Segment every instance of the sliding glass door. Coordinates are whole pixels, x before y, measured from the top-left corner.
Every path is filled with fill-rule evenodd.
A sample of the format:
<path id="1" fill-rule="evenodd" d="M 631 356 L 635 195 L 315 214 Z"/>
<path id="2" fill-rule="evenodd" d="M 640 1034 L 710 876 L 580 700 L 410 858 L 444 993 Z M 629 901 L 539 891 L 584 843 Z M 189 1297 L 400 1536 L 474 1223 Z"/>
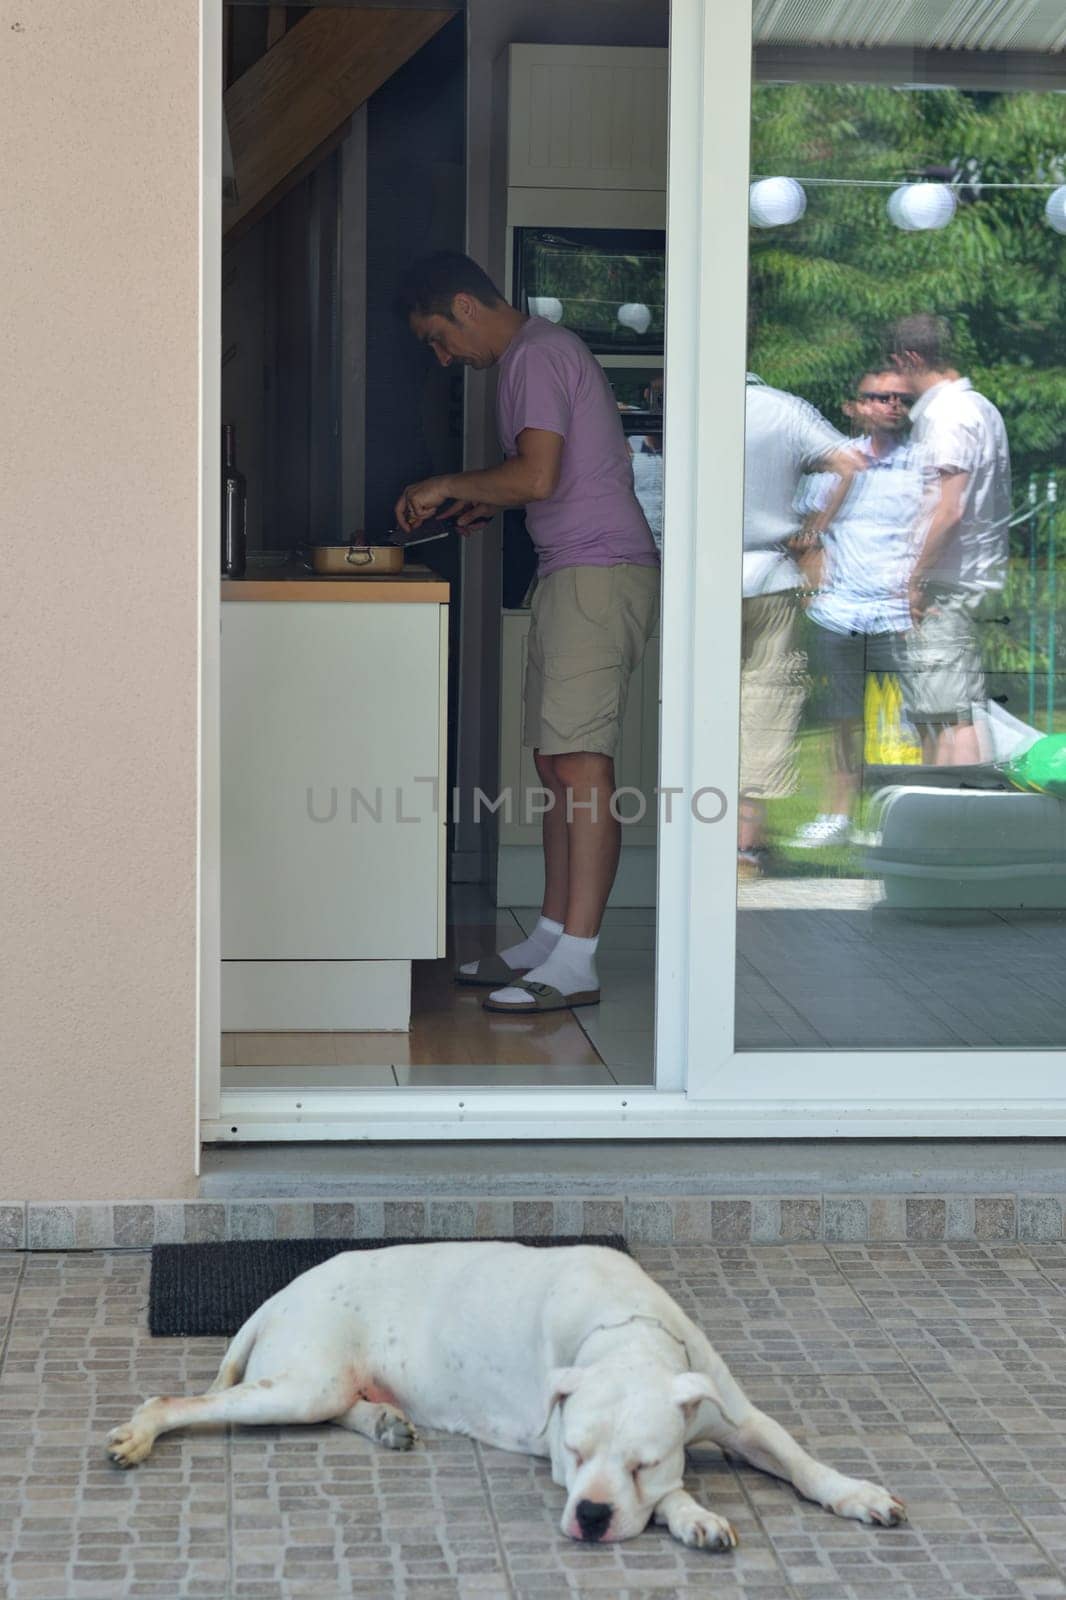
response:
<path id="1" fill-rule="evenodd" d="M 740 39 L 704 43 L 704 150 L 716 169 L 704 178 L 701 318 L 722 320 L 700 339 L 703 471 L 720 493 L 700 493 L 694 544 L 693 768 L 728 774 L 737 803 L 728 843 L 692 837 L 692 1022 L 707 1046 L 693 1053 L 690 1092 L 722 1105 L 725 1123 L 771 1105 L 823 1130 L 950 1131 L 1057 1112 L 1066 1023 L 1066 671 L 1061 647 L 1066 468 L 1066 64 L 1037 7 L 954 6 L 952 30 L 939 30 L 929 8 L 899 6 L 881 28 L 861 4 L 776 5 L 754 5 L 750 101 L 728 86 L 715 104 L 707 90 Z M 740 735 L 734 748 L 720 706 L 727 698 Z M 706 234 L 713 218 L 724 241 L 714 257 Z"/>

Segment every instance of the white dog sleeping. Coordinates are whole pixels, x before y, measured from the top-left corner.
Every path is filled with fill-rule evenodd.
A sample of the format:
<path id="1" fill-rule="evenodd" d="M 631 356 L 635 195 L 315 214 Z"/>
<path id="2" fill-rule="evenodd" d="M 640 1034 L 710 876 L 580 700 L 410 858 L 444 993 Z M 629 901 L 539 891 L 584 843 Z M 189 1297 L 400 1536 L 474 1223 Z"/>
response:
<path id="1" fill-rule="evenodd" d="M 211 1390 L 197 1398 L 151 1398 L 108 1436 L 108 1455 L 120 1467 L 144 1461 L 159 1433 L 198 1423 L 276 1424 L 334 1422 L 396 1450 L 412 1447 L 416 1426 L 464 1434 L 503 1449 L 550 1458 L 553 1480 L 568 1491 L 561 1530 L 585 1542 L 623 1540 L 637 1534 L 654 1518 L 686 1545 L 729 1549 L 737 1540 L 730 1523 L 697 1503 L 682 1487 L 686 1447 L 709 1442 L 793 1484 L 800 1493 L 842 1516 L 890 1527 L 906 1517 L 901 1501 L 876 1484 L 848 1477 L 813 1459 L 782 1427 L 752 1405 L 702 1332 L 631 1257 L 596 1246 L 530 1248 L 511 1242 L 440 1242 L 341 1253 L 300 1276 L 253 1313 L 232 1341 Z"/>

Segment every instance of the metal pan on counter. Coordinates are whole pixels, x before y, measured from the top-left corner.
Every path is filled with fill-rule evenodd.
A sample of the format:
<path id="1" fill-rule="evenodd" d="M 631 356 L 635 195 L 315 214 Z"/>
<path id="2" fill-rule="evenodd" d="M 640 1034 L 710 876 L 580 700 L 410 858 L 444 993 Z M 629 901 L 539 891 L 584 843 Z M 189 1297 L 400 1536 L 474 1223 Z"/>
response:
<path id="1" fill-rule="evenodd" d="M 392 529 L 379 540 L 373 541 L 358 532 L 349 543 L 318 545 L 311 547 L 312 566 L 316 574 L 334 576 L 373 576 L 395 574 L 404 570 L 404 550 L 409 546 L 442 538 L 454 531 L 454 523 L 433 519 L 408 533 L 398 529 Z"/>

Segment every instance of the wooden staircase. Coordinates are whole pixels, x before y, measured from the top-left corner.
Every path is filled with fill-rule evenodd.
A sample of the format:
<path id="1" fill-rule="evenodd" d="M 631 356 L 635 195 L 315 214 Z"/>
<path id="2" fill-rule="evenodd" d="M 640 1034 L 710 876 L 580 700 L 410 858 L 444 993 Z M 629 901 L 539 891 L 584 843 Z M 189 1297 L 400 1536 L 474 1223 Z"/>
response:
<path id="1" fill-rule="evenodd" d="M 236 176 L 237 200 L 223 202 L 224 245 L 230 246 L 343 139 L 353 113 L 456 14 L 454 10 L 398 8 L 339 9 L 317 7 L 286 31 L 284 7 L 271 7 L 265 53 L 225 90 L 224 105 Z"/>

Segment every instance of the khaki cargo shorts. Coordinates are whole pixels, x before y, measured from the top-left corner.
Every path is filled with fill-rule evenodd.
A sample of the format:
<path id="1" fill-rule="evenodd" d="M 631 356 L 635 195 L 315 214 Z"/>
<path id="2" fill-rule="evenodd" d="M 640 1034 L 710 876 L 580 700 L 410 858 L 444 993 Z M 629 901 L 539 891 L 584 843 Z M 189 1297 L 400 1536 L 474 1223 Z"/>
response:
<path id="1" fill-rule="evenodd" d="M 966 725 L 973 721 L 973 704 L 985 702 L 986 692 L 975 613 L 979 597 L 945 585 L 930 588 L 927 597 L 929 608 L 920 622 L 901 638 L 900 678 L 905 712 L 914 723 L 940 722 Z"/>
<path id="2" fill-rule="evenodd" d="M 613 756 L 617 748 L 630 675 L 641 660 L 659 617 L 660 568 L 627 563 L 610 566 L 585 565 L 563 568 L 538 581 L 533 595 L 524 686 L 523 744 L 547 755 L 587 752 Z"/>
<path id="3" fill-rule="evenodd" d="M 785 798 L 797 789 L 796 740 L 807 688 L 805 655 L 796 647 L 799 613 L 795 591 L 779 591 L 742 600 L 740 794 L 760 798 Z"/>

